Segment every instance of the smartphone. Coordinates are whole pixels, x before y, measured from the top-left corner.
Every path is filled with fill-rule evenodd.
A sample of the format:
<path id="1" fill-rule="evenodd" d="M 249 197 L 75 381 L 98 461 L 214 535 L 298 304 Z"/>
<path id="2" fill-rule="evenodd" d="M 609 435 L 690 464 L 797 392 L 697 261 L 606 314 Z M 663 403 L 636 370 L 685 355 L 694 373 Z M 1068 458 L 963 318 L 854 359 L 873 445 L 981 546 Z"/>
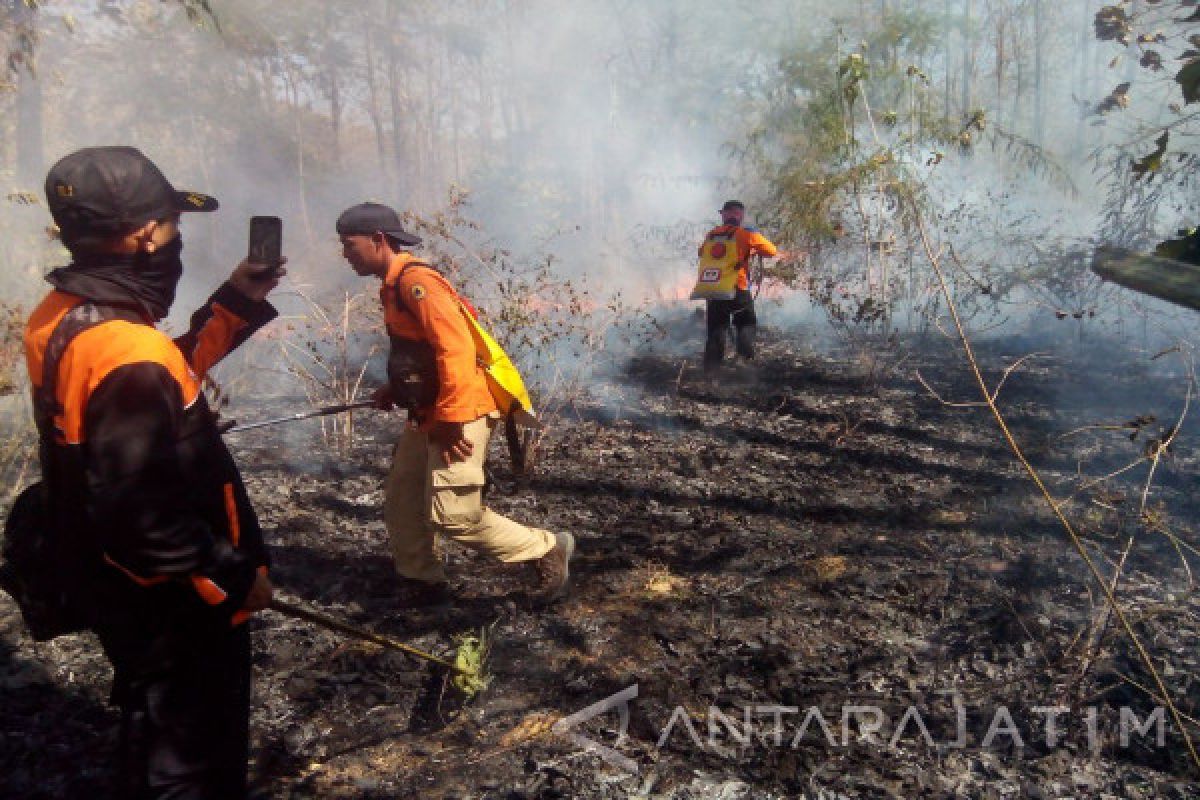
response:
<path id="1" fill-rule="evenodd" d="M 268 265 L 269 268 L 263 271 L 259 277 L 265 279 L 274 274 L 280 265 L 282 257 L 282 219 L 274 216 L 255 216 L 250 219 L 248 256 L 248 260 L 254 263 Z"/>

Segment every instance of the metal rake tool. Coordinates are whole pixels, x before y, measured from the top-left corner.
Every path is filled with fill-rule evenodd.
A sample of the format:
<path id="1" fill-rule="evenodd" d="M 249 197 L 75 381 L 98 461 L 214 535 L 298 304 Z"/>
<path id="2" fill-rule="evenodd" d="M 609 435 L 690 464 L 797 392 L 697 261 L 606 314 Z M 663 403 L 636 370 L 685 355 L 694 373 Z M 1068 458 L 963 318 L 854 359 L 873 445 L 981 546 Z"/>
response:
<path id="1" fill-rule="evenodd" d="M 224 429 L 222 433 L 235 433 L 295 421 L 347 412 L 353 410 L 370 408 L 374 407 L 374 402 L 369 400 L 323 407 L 263 421 L 232 426 Z"/>

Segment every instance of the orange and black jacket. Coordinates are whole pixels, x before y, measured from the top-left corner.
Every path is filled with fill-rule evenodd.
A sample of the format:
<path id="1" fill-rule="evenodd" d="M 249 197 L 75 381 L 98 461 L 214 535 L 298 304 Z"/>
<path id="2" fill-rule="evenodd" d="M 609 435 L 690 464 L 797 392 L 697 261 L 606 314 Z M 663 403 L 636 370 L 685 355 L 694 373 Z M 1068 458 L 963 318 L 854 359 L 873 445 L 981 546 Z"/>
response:
<path id="1" fill-rule="evenodd" d="M 747 290 L 749 286 L 748 263 L 751 255 L 758 255 L 770 258 L 776 256 L 778 252 L 776 245 L 769 240 L 756 229 L 729 225 L 722 225 L 712 229 L 705 238 L 717 235 L 727 236 L 732 233 L 737 244 L 739 261 L 739 272 L 736 288 L 740 290 Z M 702 254 L 703 248 L 703 243 L 697 252 Z"/>
<path id="2" fill-rule="evenodd" d="M 260 527 L 234 462 L 222 440 L 201 388 L 201 379 L 208 369 L 277 314 L 268 303 L 252 301 L 226 283 L 192 316 L 190 329 L 174 341 L 136 313 L 97 324 L 74 337 L 58 362 L 57 407 L 48 441 L 43 441 L 43 472 L 48 481 L 54 523 L 72 532 L 98 586 L 116 583 L 147 590 L 122 593 L 195 606 L 202 615 L 236 620 L 257 573 L 268 565 Z M 67 269 L 54 272 L 51 281 L 57 286 L 31 315 L 25 334 L 27 364 L 36 395 L 41 382 L 46 345 L 56 325 L 68 311 L 86 299 L 97 305 L 131 305 L 120 291 Z"/>

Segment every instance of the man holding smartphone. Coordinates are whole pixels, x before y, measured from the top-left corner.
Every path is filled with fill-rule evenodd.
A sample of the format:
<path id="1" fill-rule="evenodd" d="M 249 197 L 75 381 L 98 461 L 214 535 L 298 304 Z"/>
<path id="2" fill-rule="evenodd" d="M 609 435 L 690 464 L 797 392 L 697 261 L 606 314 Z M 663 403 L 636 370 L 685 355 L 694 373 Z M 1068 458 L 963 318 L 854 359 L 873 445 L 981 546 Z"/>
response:
<path id="1" fill-rule="evenodd" d="M 153 326 L 168 314 L 182 270 L 181 212 L 214 212 L 218 203 L 206 194 L 177 192 L 152 162 L 132 147 L 97 147 L 74 152 L 53 165 L 46 180 L 46 200 L 73 262 L 46 276 L 54 288 L 33 313 L 25 331 L 27 364 L 34 394 L 49 522 L 72 547 L 63 554 L 80 583 L 74 589 L 114 669 L 113 700 L 121 709 L 117 793 L 121 798 L 240 798 L 246 795 L 250 672 L 249 613 L 268 607 L 272 594 L 262 533 L 233 460 L 223 443 L 200 386 L 207 370 L 277 314 L 265 300 L 280 278 L 262 265 L 244 261 L 193 316 L 189 330 L 174 341 Z"/>
<path id="2" fill-rule="evenodd" d="M 384 515 L 397 571 L 407 586 L 408 605 L 438 605 L 448 600 L 446 574 L 433 546 L 436 532 L 503 562 L 530 562 L 536 570 L 535 602 L 545 606 L 565 594 L 575 542 L 571 534 L 529 528 L 483 506 L 484 462 L 490 437 L 501 416 L 488 386 L 465 313 L 473 313 L 445 278 L 410 252 L 421 240 L 404 229 L 394 209 L 376 203 L 362 203 L 343 212 L 336 225 L 345 258 L 357 275 L 377 277 L 391 346 L 388 383 L 375 396 L 379 408 L 405 407 L 410 410 L 410 421 L 396 446 L 386 485 Z"/>

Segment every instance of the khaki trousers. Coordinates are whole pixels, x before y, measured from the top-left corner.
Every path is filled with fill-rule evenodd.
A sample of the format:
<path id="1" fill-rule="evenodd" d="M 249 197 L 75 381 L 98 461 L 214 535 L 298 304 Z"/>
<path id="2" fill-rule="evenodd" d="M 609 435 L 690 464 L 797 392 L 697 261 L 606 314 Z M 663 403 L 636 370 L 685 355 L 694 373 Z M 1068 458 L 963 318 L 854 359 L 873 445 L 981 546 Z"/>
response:
<path id="1" fill-rule="evenodd" d="M 397 572 L 403 577 L 429 582 L 446 581 L 443 566 L 435 551 L 435 534 L 439 533 L 503 562 L 518 562 L 539 559 L 557 544 L 554 535 L 544 530 L 527 527 L 483 507 L 484 465 L 491 433 L 499 420 L 494 413 L 464 425 L 464 434 L 474 447 L 469 460 L 447 464 L 439 447 L 433 444 L 426 433 L 411 427 L 407 428 L 397 443 L 385 488 L 384 515 Z"/>

